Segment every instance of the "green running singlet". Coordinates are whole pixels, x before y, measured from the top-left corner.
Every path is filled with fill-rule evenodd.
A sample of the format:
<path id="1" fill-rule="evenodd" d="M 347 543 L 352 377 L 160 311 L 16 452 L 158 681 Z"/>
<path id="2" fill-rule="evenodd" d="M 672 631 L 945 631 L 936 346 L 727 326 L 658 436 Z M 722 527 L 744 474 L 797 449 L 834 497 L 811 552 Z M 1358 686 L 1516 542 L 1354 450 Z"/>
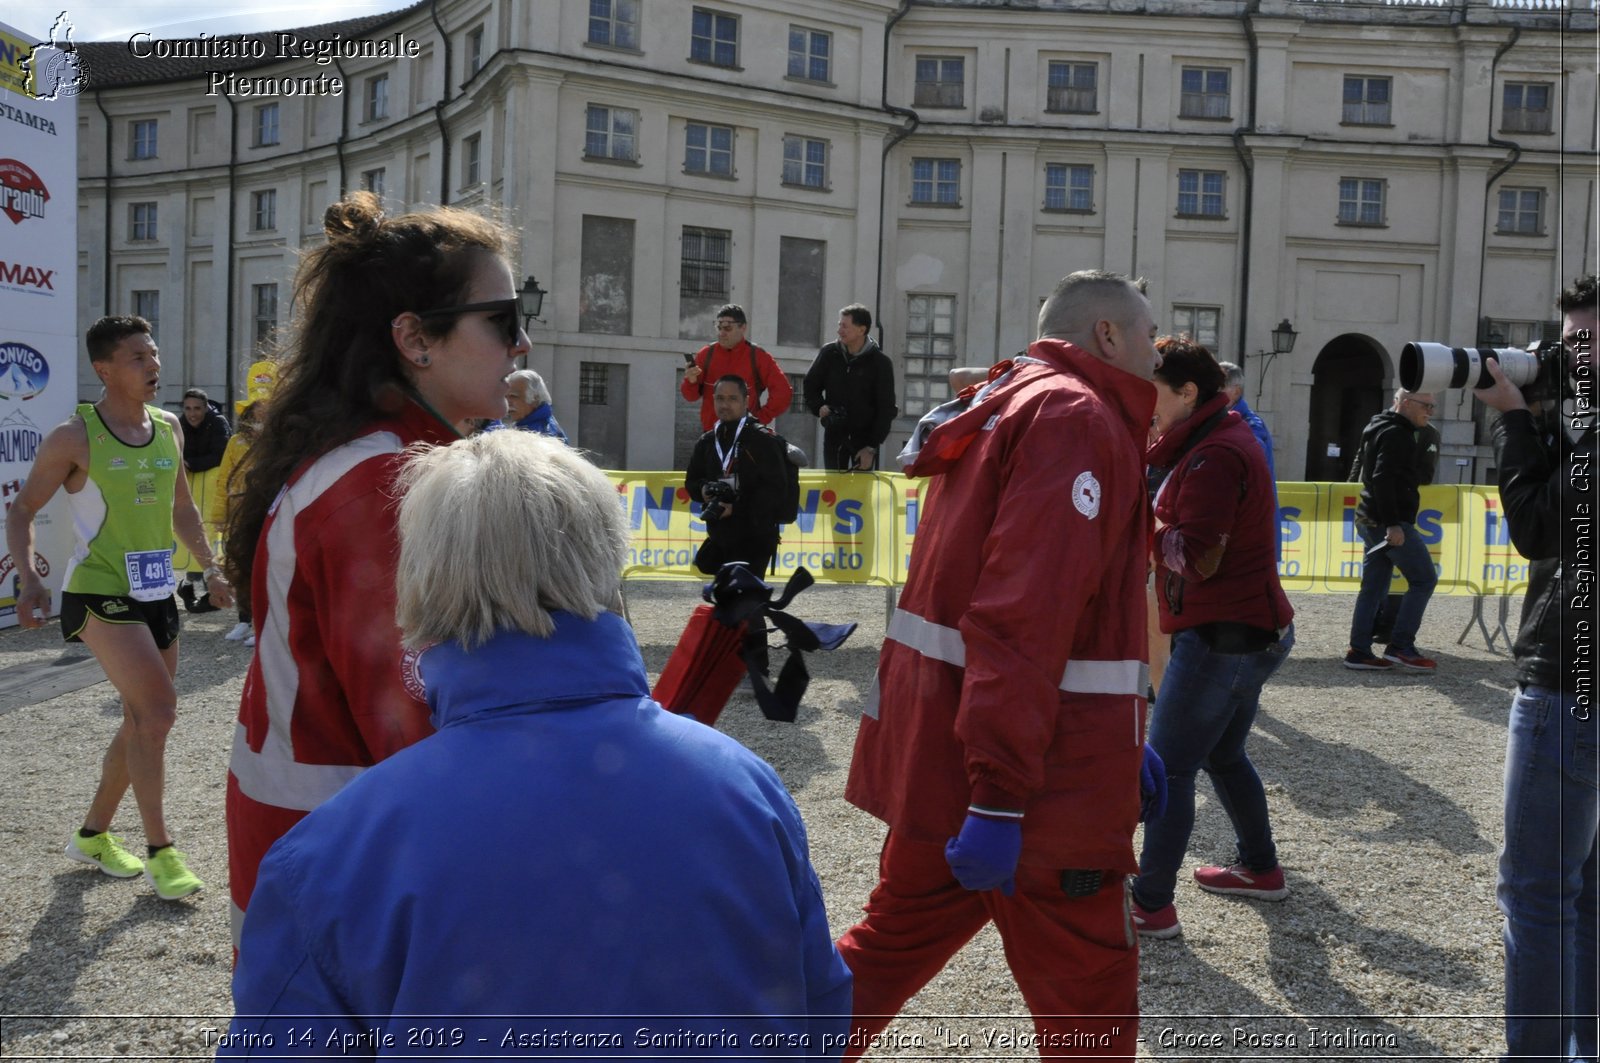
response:
<path id="1" fill-rule="evenodd" d="M 174 489 L 182 463 L 174 431 L 159 407 L 147 406 L 152 425 L 152 439 L 142 446 L 132 446 L 115 437 L 93 404 L 83 403 L 75 410 L 86 426 L 89 445 L 88 479 L 81 491 L 68 495 L 77 545 L 67 567 L 63 590 L 77 594 L 127 596 L 142 601 L 158 601 L 171 596 L 176 585 L 172 567 Z"/>

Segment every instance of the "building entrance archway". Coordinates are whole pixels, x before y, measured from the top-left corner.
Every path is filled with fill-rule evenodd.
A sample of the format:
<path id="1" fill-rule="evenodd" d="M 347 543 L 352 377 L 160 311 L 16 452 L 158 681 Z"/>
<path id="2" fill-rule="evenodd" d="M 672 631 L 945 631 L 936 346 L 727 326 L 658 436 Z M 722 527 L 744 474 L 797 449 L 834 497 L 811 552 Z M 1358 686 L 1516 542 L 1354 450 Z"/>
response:
<path id="1" fill-rule="evenodd" d="M 1386 382 L 1389 376 L 1389 361 L 1382 346 L 1362 334 L 1348 333 L 1336 337 L 1324 346 L 1314 361 L 1305 472 L 1306 480 L 1318 482 L 1342 481 L 1348 478 L 1365 424 L 1387 405 L 1385 398 Z"/>

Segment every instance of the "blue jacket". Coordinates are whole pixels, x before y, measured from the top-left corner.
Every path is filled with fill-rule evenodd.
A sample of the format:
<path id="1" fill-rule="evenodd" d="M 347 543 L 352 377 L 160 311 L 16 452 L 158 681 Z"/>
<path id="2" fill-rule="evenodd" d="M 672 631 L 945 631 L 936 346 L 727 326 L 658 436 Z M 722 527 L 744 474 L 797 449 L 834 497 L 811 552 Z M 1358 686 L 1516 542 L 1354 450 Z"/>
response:
<path id="1" fill-rule="evenodd" d="M 519 429 L 547 435 L 560 439 L 563 443 L 570 443 L 567 435 L 553 416 L 553 411 L 550 403 L 543 403 L 523 418 L 513 423 L 512 427 Z"/>
<path id="2" fill-rule="evenodd" d="M 1272 439 L 1269 430 L 1260 416 L 1252 410 L 1242 395 L 1231 408 L 1239 414 L 1249 427 L 1265 453 L 1269 478 L 1275 483 L 1275 468 Z"/>
<path id="3" fill-rule="evenodd" d="M 450 643 L 427 650 L 419 664 L 438 732 L 371 768 L 277 841 L 263 863 L 244 927 L 233 991 L 237 1013 L 220 1055 L 340 1053 L 347 1042 L 355 1055 L 554 1054 L 618 1057 L 655 1054 L 839 1056 L 849 1028 L 852 977 L 834 948 L 799 812 L 775 772 L 740 743 L 653 703 L 632 629 L 613 613 L 590 622 L 560 612 L 549 640 L 505 631 L 472 652 Z"/>

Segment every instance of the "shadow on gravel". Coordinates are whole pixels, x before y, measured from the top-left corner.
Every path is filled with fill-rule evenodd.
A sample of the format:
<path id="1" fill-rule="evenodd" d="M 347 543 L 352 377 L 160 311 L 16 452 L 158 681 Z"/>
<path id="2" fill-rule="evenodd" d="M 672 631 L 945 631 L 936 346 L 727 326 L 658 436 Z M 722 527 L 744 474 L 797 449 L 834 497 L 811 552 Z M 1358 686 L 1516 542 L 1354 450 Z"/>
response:
<path id="1" fill-rule="evenodd" d="M 718 721 L 718 729 L 739 742 L 766 761 L 778 772 L 786 787 L 792 791 L 804 789 L 815 775 L 833 770 L 835 766 L 826 754 L 822 740 L 806 728 L 817 719 L 817 710 L 803 704 L 795 723 L 777 723 L 764 719 L 750 694 L 736 694 Z"/>
<path id="2" fill-rule="evenodd" d="M 1390 815 L 1388 824 L 1377 831 L 1350 830 L 1349 837 L 1357 840 L 1392 843 L 1425 840 L 1459 854 L 1493 852 L 1497 847 L 1479 833 L 1475 820 L 1448 795 L 1371 752 L 1337 742 L 1323 740 L 1263 711 L 1256 718 L 1254 730 L 1277 741 L 1253 741 L 1249 747 L 1250 756 L 1266 776 L 1285 780 L 1281 795 L 1306 813 L 1332 821 L 1353 820 L 1357 811 L 1375 805 Z M 1295 786 L 1293 779 L 1338 778 L 1361 781 L 1357 786 Z"/>
<path id="3" fill-rule="evenodd" d="M 144 923 L 188 923 L 196 913 L 187 903 L 163 902 L 150 893 L 129 893 L 130 907 L 109 926 L 91 935 L 85 932 L 85 901 L 90 892 L 101 889 L 130 891 L 148 887 L 136 880 L 116 880 L 90 868 L 57 871 L 52 882 L 53 892 L 46 907 L 38 913 L 23 951 L 0 971 L 0 1014 L 39 1016 L 35 1018 L 8 1018 L 5 1023 L 6 1040 L 56 1030 L 84 1008 L 71 1003 L 78 981 L 85 971 L 109 962 L 103 954 L 113 949 L 123 934 Z M 130 967 L 137 967 L 138 959 L 129 957 Z"/>

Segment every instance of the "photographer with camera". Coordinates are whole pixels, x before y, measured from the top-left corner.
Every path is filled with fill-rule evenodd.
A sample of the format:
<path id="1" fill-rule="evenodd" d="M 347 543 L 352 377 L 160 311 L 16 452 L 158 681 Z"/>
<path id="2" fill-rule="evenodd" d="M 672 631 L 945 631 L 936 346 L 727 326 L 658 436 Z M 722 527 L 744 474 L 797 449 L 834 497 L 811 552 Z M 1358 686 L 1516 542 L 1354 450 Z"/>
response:
<path id="1" fill-rule="evenodd" d="M 893 364 L 868 334 L 872 321 L 871 311 L 858 302 L 839 310 L 838 340 L 822 347 L 804 379 L 804 396 L 807 408 L 818 416 L 824 431 L 824 466 L 831 469 L 869 471 L 878 467 L 878 455 L 897 413 Z"/>
<path id="2" fill-rule="evenodd" d="M 1501 415 L 1492 427 L 1501 503 L 1513 545 L 1530 562 L 1529 578 L 1515 650 L 1518 690 L 1511 707 L 1505 773 L 1505 846 L 1499 861 L 1497 900 L 1504 917 L 1507 1057 L 1521 1059 L 1596 1058 L 1597 1038 L 1600 877 L 1597 873 L 1597 831 L 1600 827 L 1597 772 L 1600 750 L 1593 697 L 1594 633 L 1592 542 L 1596 510 L 1594 338 L 1597 327 L 1597 279 L 1591 274 L 1561 293 L 1562 342 L 1539 350 L 1535 379 L 1517 387 L 1495 356 L 1482 358 L 1490 383 L 1472 394 Z"/>
<path id="3" fill-rule="evenodd" d="M 718 379 L 712 392 L 717 425 L 698 440 L 687 468 L 686 487 L 691 497 L 704 503 L 701 516 L 707 527 L 707 539 L 696 554 L 695 567 L 707 574 L 715 574 L 723 563 L 745 561 L 758 576 L 765 575 L 778 543 L 778 516 L 783 504 L 785 452 L 776 437 L 747 414 L 749 391 L 744 379 L 734 374 Z"/>

